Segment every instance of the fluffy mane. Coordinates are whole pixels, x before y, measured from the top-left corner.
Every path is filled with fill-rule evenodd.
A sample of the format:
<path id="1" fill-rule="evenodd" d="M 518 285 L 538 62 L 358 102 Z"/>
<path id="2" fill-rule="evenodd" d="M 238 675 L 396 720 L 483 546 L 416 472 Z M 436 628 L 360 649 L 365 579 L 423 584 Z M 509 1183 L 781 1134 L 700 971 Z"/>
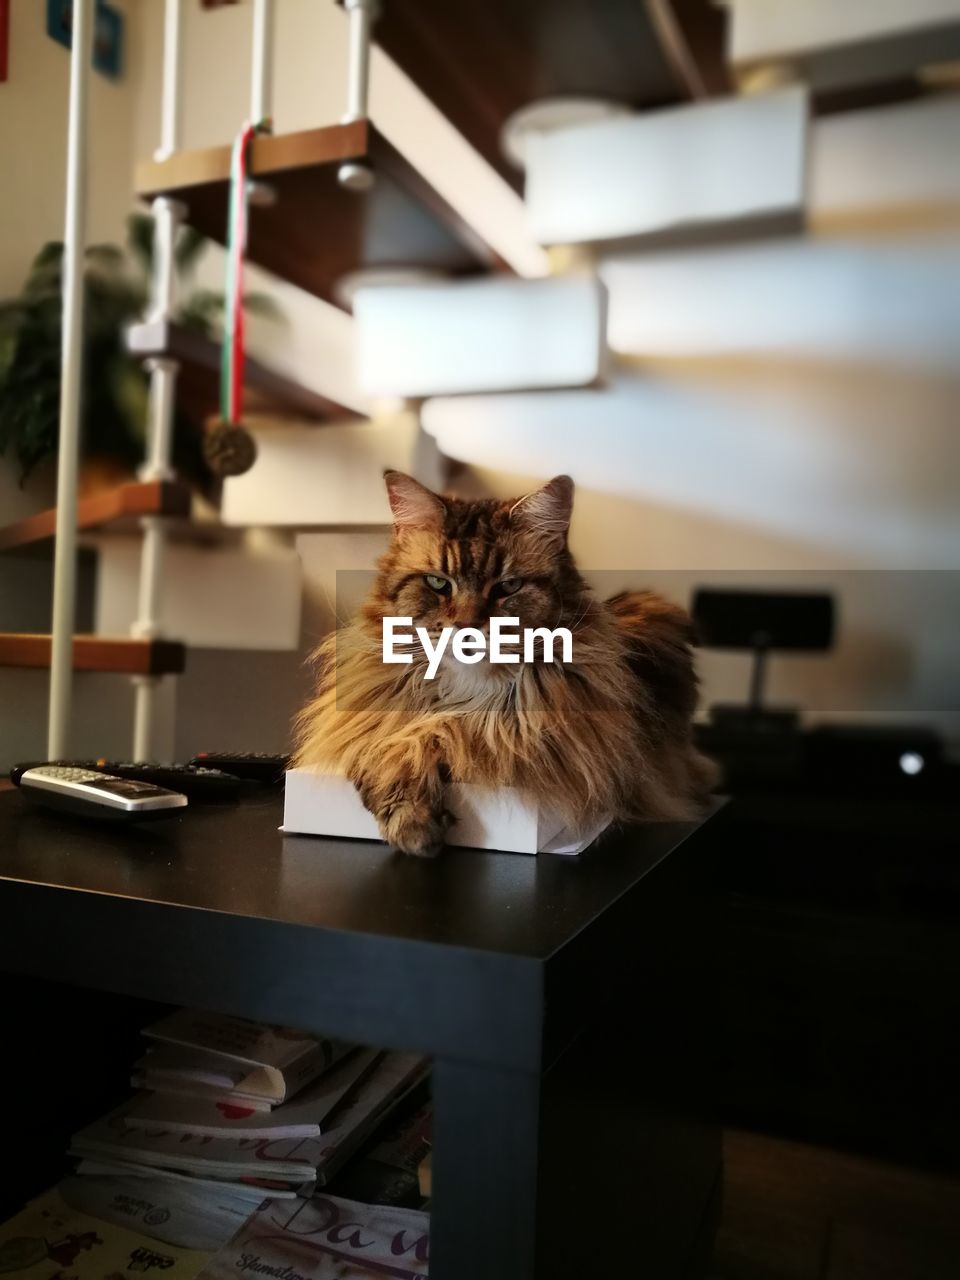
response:
<path id="1" fill-rule="evenodd" d="M 354 622 L 325 639 L 315 656 L 319 671 L 316 693 L 297 719 L 297 765 L 346 775 L 354 782 L 389 844 L 408 853 L 431 855 L 440 850 L 448 821 L 443 792 L 449 781 L 522 787 L 577 828 L 608 814 L 619 819 L 686 820 L 701 811 L 712 779 L 712 767 L 691 745 L 690 723 L 696 700 L 689 620 L 682 610 L 649 593 L 628 593 L 601 604 L 577 570 L 566 543 L 574 486 L 565 476 L 520 499 L 467 501 L 435 495 L 407 476 L 388 472 L 387 485 L 395 522 L 392 543 L 381 560 L 371 596 Z M 383 663 L 382 618 L 409 615 L 435 639 L 443 626 L 475 626 L 483 632 L 496 615 L 520 618 L 521 626 L 568 627 L 573 637 L 572 662 L 463 665 L 445 656 L 435 680 L 425 680 L 426 656 L 416 646 L 410 665 Z"/>

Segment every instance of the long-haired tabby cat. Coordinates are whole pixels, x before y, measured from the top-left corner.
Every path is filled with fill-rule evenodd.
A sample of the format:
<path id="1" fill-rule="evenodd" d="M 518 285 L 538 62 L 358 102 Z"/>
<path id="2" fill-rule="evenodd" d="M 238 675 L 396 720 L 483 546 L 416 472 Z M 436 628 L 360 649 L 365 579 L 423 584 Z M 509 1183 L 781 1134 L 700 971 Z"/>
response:
<path id="1" fill-rule="evenodd" d="M 448 820 L 443 797 L 449 781 L 520 787 L 580 829 L 608 813 L 617 819 L 683 820 L 700 813 L 712 782 L 712 767 L 690 742 L 697 685 L 690 648 L 691 624 L 682 610 L 650 593 L 625 593 L 600 603 L 577 570 L 567 544 L 574 483 L 564 475 L 520 499 L 468 501 L 436 495 L 405 474 L 387 472 L 386 483 L 395 525 L 391 545 L 380 562 L 374 589 L 357 619 L 320 645 L 318 690 L 297 721 L 297 765 L 348 776 L 377 820 L 383 839 L 405 853 L 431 857 L 441 849 Z M 573 635 L 571 662 L 465 665 L 446 653 L 434 680 L 425 680 L 426 656 L 414 645 L 412 665 L 383 663 L 382 618 L 410 617 L 436 640 L 443 626 L 487 628 L 495 615 L 519 618 L 521 627 L 567 627 Z"/>

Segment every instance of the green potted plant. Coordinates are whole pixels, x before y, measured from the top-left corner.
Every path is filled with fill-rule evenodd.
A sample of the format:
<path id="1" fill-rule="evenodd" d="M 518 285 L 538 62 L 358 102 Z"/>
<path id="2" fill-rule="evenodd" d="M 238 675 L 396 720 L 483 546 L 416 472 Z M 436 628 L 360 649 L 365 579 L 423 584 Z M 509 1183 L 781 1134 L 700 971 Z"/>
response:
<path id="1" fill-rule="evenodd" d="M 88 491 L 130 476 L 144 457 L 148 379 L 139 360 L 127 353 L 125 335 L 128 328 L 143 316 L 148 301 L 153 259 L 153 221 L 148 215 L 134 214 L 129 218 L 126 250 L 111 244 L 92 246 L 86 251 L 84 265 L 84 356 L 81 436 L 82 489 Z M 11 454 L 19 470 L 21 485 L 39 463 L 56 453 L 58 441 L 61 350 L 63 245 L 50 241 L 35 258 L 20 296 L 0 305 L 0 454 Z M 174 434 L 174 463 L 179 474 L 205 488 L 211 481 L 200 450 L 200 423 L 192 422 L 178 409 Z M 223 295 L 207 290 L 193 290 L 176 312 L 175 322 L 217 339 L 223 308 Z M 174 252 L 178 277 L 188 281 L 208 241 L 190 228 L 181 229 Z M 245 295 L 245 310 L 277 316 L 273 301 L 264 295 Z"/>

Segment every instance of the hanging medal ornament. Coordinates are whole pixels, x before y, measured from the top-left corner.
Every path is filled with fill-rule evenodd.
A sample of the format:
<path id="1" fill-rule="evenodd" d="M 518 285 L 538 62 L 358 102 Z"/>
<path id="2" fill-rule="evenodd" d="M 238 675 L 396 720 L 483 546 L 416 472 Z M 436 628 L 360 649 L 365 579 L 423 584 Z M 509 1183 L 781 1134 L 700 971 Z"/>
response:
<path id="1" fill-rule="evenodd" d="M 256 133 L 269 131 L 269 122 L 257 125 L 246 124 L 234 142 L 231 163 L 224 321 L 221 367 L 220 418 L 207 424 L 203 445 L 205 459 L 213 474 L 221 478 L 242 475 L 254 465 L 257 453 L 255 439 L 240 421 L 244 373 L 243 265 L 246 249 L 249 199 L 248 166 L 250 145 Z"/>

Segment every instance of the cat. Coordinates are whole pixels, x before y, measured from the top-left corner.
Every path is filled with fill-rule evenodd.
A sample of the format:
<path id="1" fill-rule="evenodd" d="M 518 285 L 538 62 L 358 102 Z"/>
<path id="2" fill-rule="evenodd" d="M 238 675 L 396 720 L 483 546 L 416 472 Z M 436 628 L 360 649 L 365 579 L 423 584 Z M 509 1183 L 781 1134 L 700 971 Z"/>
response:
<path id="1" fill-rule="evenodd" d="M 407 475 L 390 470 L 384 476 L 394 523 L 391 545 L 380 561 L 373 591 L 355 621 L 327 638 L 315 653 L 320 672 L 316 694 L 297 718 L 295 765 L 345 775 L 353 781 L 386 842 L 408 855 L 433 856 L 441 850 L 449 820 L 443 798 L 448 782 L 520 787 L 579 830 L 607 815 L 616 820 L 691 820 L 703 813 L 713 781 L 713 766 L 694 747 L 690 731 L 698 687 L 691 653 L 692 623 L 683 610 L 650 592 L 624 593 L 600 603 L 577 569 L 567 543 L 574 483 L 562 475 L 518 500 L 464 500 L 435 494 Z M 465 665 L 446 652 L 434 679 L 424 680 L 427 656 L 416 646 L 410 665 L 383 663 L 383 617 L 408 617 L 426 629 L 434 646 L 444 626 L 489 628 L 489 618 L 496 615 L 520 619 L 520 627 L 567 627 L 572 635 L 572 661 L 523 663 Z"/>

